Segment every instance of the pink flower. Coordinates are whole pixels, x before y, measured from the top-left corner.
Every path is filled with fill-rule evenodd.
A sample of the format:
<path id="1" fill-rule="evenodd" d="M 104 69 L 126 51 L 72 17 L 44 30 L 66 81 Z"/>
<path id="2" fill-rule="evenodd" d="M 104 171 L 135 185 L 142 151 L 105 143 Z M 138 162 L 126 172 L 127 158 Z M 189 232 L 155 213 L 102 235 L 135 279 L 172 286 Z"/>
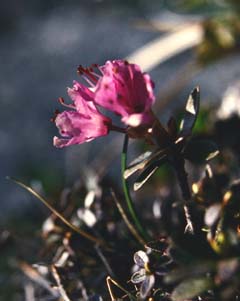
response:
<path id="1" fill-rule="evenodd" d="M 95 103 L 122 116 L 122 122 L 129 126 L 136 127 L 143 124 L 146 125 L 151 125 L 154 119 L 151 107 L 155 99 L 153 92 L 153 83 L 149 75 L 141 72 L 141 70 L 139 66 L 135 64 L 129 64 L 128 62 L 121 60 L 117 60 L 113 61 L 107 61 L 105 65 L 99 68 L 103 74 L 96 84 L 95 91 L 95 95 L 94 99 Z"/>
<path id="2" fill-rule="evenodd" d="M 74 110 L 69 111 L 65 111 L 57 115 L 55 119 L 56 126 L 58 127 L 60 133 L 63 138 L 54 137 L 54 146 L 61 148 L 67 146 L 74 144 L 79 144 L 90 141 L 97 137 L 107 135 L 110 129 L 111 125 L 111 120 L 99 112 L 96 107 L 93 101 L 94 92 L 90 89 L 81 84 L 75 81 L 73 88 L 68 88 L 68 93 L 73 101 L 73 105 L 68 105 L 64 104 L 62 98 L 61 100 L 62 104 Z"/>
<path id="3" fill-rule="evenodd" d="M 153 123 L 155 119 L 154 115 L 150 109 L 155 99 L 153 92 L 153 83 L 147 74 L 142 73 L 139 66 L 122 60 L 117 60 L 113 61 L 107 61 L 105 65 L 98 67 L 96 64 L 89 68 L 83 68 L 81 65 L 78 69 L 79 74 L 84 78 L 89 85 L 89 87 L 75 81 L 72 89 L 68 88 L 68 93 L 74 103 L 70 105 L 65 105 L 61 98 L 61 103 L 72 110 L 70 111 L 65 111 L 57 115 L 55 119 L 56 124 L 62 137 L 54 137 L 54 146 L 60 147 L 87 142 L 97 137 L 106 135 L 112 130 L 125 133 L 127 130 L 113 125 L 111 120 L 99 112 L 96 105 L 102 107 L 118 114 L 122 117 L 122 121 L 129 126 L 128 130 L 139 130 L 141 125 L 143 125 L 140 132 L 132 133 L 132 137 L 144 137 L 146 128 L 150 127 Z M 93 71 L 97 68 L 97 72 Z"/>

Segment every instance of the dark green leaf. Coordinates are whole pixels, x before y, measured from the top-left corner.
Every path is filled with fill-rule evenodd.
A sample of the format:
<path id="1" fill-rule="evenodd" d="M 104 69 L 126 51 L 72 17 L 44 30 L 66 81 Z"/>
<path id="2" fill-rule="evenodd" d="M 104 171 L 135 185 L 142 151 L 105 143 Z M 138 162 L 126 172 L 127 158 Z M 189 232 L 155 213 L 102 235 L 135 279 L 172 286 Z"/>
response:
<path id="1" fill-rule="evenodd" d="M 172 139 L 169 132 L 166 129 L 161 123 L 159 120 L 156 120 L 152 126 L 151 130 L 152 134 L 152 139 L 153 139 L 155 144 L 157 145 L 162 149 L 167 148 L 172 143 Z"/>
<path id="2" fill-rule="evenodd" d="M 148 151 L 139 156 L 134 160 L 132 161 L 128 167 L 124 172 L 124 178 L 126 179 L 132 175 L 133 174 L 140 169 L 143 169 L 148 162 L 149 157 L 152 155 L 152 152 Z"/>
<path id="3" fill-rule="evenodd" d="M 168 131 L 171 137 L 175 137 L 173 138 L 177 137 L 178 130 L 176 121 L 172 116 L 168 121 L 167 127 L 168 125 Z"/>
<path id="4" fill-rule="evenodd" d="M 192 162 L 201 164 L 212 159 L 219 154 L 219 151 L 217 145 L 213 142 L 209 140 L 197 140 L 193 139 L 189 141 L 184 150 L 184 157 Z"/>
<path id="5" fill-rule="evenodd" d="M 170 298 L 174 301 L 185 301 L 192 298 L 197 296 L 204 292 L 205 292 L 213 287 L 213 282 L 211 279 L 204 277 L 205 278 L 200 278 L 190 279 L 182 282 L 174 289 Z"/>
<path id="6" fill-rule="evenodd" d="M 167 157 L 165 154 L 157 160 L 153 161 L 152 163 L 148 164 L 144 170 L 139 176 L 134 184 L 134 190 L 136 191 L 142 187 L 145 183 L 155 172 L 159 167 L 161 165 L 166 162 Z"/>
<path id="7" fill-rule="evenodd" d="M 131 167 L 143 161 L 144 161 L 150 157 L 152 153 L 151 151 L 147 151 L 143 153 L 133 160 L 129 165 L 129 167 Z"/>
<path id="8" fill-rule="evenodd" d="M 166 155 L 169 150 L 167 149 L 169 148 L 165 148 L 163 149 L 158 149 L 153 152 L 151 152 L 149 151 L 142 154 L 133 161 L 132 162 L 126 170 L 125 168 L 124 175 L 124 179 L 126 179 L 136 172 L 136 171 L 144 169 L 147 165 L 149 165 L 158 160 L 161 160 L 162 157 Z"/>
<path id="9" fill-rule="evenodd" d="M 185 108 L 185 110 L 183 118 L 180 125 L 180 136 L 186 136 L 190 135 L 196 121 L 199 109 L 200 99 L 200 92 L 199 87 L 196 87 L 191 93 L 188 98 Z"/>
<path id="10" fill-rule="evenodd" d="M 187 264 L 183 266 L 168 273 L 164 278 L 164 282 L 167 284 L 172 284 L 181 281 L 185 279 L 195 279 L 197 276 L 197 279 L 210 272 L 214 271 L 216 267 L 214 262 L 194 262 L 191 264 Z"/>
<path id="11" fill-rule="evenodd" d="M 170 256 L 172 257 L 175 262 L 183 264 L 189 264 L 189 263 L 194 261 L 195 259 L 194 255 L 188 252 L 182 248 L 174 246 L 175 247 L 170 248 L 169 253 L 170 251 Z"/>
<path id="12" fill-rule="evenodd" d="M 163 252 L 167 249 L 168 245 L 167 240 L 163 238 L 161 239 L 160 239 L 148 242 L 147 243 L 145 247 L 145 248 L 150 250 L 156 252 L 163 254 Z"/>

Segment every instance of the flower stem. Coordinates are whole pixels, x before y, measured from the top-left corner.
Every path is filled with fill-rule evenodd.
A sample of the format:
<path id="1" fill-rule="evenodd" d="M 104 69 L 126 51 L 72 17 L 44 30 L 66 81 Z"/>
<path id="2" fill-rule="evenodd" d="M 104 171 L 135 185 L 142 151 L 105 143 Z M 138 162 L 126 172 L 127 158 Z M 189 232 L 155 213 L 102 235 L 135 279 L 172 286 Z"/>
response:
<path id="1" fill-rule="evenodd" d="M 126 133 L 126 129 L 121 127 L 116 126 L 112 124 L 111 123 L 110 130 L 122 133 L 126 134 L 124 133 Z"/>
<path id="2" fill-rule="evenodd" d="M 127 204 L 128 210 L 130 214 L 137 229 L 142 236 L 142 237 L 147 238 L 147 235 L 144 230 L 137 216 L 134 206 L 133 202 L 130 195 L 129 188 L 127 181 L 124 177 L 124 173 L 127 166 L 127 157 L 128 139 L 128 135 L 125 135 L 121 157 L 121 166 L 122 182 L 125 199 Z"/>

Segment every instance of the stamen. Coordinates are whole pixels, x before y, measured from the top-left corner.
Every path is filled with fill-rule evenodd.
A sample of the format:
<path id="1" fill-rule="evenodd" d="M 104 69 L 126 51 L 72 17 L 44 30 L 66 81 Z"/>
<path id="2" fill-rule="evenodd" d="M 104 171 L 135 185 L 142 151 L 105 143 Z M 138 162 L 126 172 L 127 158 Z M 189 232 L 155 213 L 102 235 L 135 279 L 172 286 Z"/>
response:
<path id="1" fill-rule="evenodd" d="M 77 67 L 77 72 L 81 75 L 85 73 L 85 68 L 81 65 L 79 65 L 78 69 Z"/>
<path id="2" fill-rule="evenodd" d="M 60 111 L 56 109 L 54 113 L 54 115 L 50 120 L 51 122 L 55 122 L 57 116 L 60 112 Z"/>
<path id="3" fill-rule="evenodd" d="M 60 104 L 66 107 L 71 109 L 75 109 L 75 106 L 70 104 L 66 104 L 63 98 L 64 97 L 59 97 L 58 100 Z"/>
<path id="4" fill-rule="evenodd" d="M 102 76 L 93 71 L 92 70 L 92 74 L 96 77 L 99 78 L 103 77 Z"/>
<path id="5" fill-rule="evenodd" d="M 92 67 L 98 70 L 101 74 L 102 76 L 103 74 L 103 70 L 102 72 L 103 66 L 99 66 L 98 64 L 92 64 Z"/>
<path id="6" fill-rule="evenodd" d="M 96 81 L 98 81 L 89 68 L 86 68 L 85 71 L 86 75 L 90 77 L 90 79 L 94 80 L 92 81 L 96 83 L 98 82 Z"/>
<path id="7" fill-rule="evenodd" d="M 64 97 L 59 97 L 58 100 L 60 104 L 64 104 L 65 102 L 63 98 Z"/>
<path id="8" fill-rule="evenodd" d="M 90 81 L 91 80 L 86 77 L 88 76 L 83 75 L 82 76 L 87 83 L 93 88 L 95 87 L 95 84 Z"/>
<path id="9" fill-rule="evenodd" d="M 78 74 L 83 77 L 88 84 L 92 87 L 95 87 L 96 82 L 97 83 L 100 76 L 96 73 L 94 72 L 93 67 L 94 66 L 88 67 L 90 68 L 85 68 L 81 65 L 80 65 L 77 70 Z"/>

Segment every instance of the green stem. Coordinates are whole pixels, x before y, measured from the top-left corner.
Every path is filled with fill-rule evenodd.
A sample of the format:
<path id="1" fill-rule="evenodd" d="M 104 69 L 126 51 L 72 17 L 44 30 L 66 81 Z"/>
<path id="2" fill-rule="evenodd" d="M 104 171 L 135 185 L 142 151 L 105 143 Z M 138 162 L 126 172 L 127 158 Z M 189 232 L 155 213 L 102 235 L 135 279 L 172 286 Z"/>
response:
<path id="1" fill-rule="evenodd" d="M 133 202 L 130 195 L 129 188 L 127 181 L 124 177 L 124 173 L 127 167 L 127 157 L 128 139 L 128 135 L 126 134 L 124 139 L 123 148 L 121 156 L 121 168 L 122 182 L 125 199 L 127 204 L 128 210 L 130 214 L 137 229 L 142 236 L 143 237 L 146 239 L 147 237 L 147 235 L 144 230 L 137 216 L 136 211 L 135 211 Z"/>

